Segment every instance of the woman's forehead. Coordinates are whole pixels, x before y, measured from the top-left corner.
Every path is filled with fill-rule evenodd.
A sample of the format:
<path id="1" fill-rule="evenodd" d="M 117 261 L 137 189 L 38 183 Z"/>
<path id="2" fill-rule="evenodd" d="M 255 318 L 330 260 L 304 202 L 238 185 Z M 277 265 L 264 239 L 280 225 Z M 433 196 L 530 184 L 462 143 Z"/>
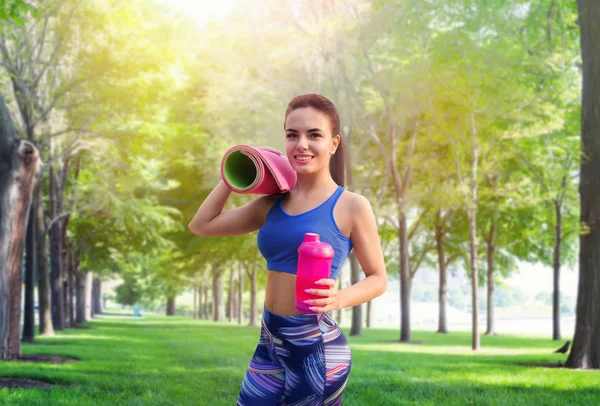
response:
<path id="1" fill-rule="evenodd" d="M 285 125 L 285 130 L 292 128 L 296 130 L 305 130 L 317 128 L 324 130 L 330 130 L 330 124 L 328 116 L 324 113 L 310 107 L 305 108 L 298 108 L 289 113 L 286 119 Z"/>

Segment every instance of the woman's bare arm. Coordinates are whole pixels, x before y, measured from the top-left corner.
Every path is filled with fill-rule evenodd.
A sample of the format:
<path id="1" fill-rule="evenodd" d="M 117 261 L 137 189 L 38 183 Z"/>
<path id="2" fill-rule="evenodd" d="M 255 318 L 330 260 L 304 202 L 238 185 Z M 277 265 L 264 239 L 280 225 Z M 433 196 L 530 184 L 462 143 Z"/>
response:
<path id="1" fill-rule="evenodd" d="M 232 192 L 222 180 L 211 192 L 202 204 L 187 227 L 195 234 L 205 236 L 230 236 L 248 233 L 259 229 L 264 223 L 266 215 L 276 198 L 276 196 L 262 196 L 241 207 L 225 211 L 223 209 L 229 197 Z"/>
<path id="2" fill-rule="evenodd" d="M 338 291 L 340 308 L 352 307 L 364 303 L 381 295 L 386 291 L 387 285 L 387 274 L 381 245 L 374 213 L 368 200 L 363 196 L 355 194 L 353 214 L 354 221 L 351 234 L 351 238 L 354 248 L 354 252 L 366 276 L 367 277 L 347 288 Z"/>
<path id="3" fill-rule="evenodd" d="M 387 287 L 387 274 L 374 214 L 369 201 L 361 195 L 353 194 L 353 199 L 351 212 L 353 221 L 350 235 L 354 248 L 354 252 L 366 276 L 367 277 L 347 288 L 337 290 L 336 283 L 333 279 L 322 279 L 319 283 L 328 287 L 323 289 L 310 289 L 309 293 L 326 297 L 322 299 L 312 299 L 305 302 L 311 305 L 310 309 L 317 312 L 324 312 L 358 305 L 369 301 L 383 294 Z"/>

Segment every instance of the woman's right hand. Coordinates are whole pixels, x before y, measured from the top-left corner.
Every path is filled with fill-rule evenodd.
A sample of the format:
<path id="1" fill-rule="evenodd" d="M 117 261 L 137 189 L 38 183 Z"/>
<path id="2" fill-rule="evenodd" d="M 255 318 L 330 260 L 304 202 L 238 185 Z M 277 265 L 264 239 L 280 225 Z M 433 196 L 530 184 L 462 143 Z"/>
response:
<path id="1" fill-rule="evenodd" d="M 245 205 L 231 210 L 223 211 L 224 206 L 232 192 L 223 181 L 220 181 L 202 204 L 188 226 L 188 227 L 194 234 L 204 236 L 230 236 L 248 233 L 257 230 L 264 224 L 267 213 L 279 196 L 261 196 Z"/>

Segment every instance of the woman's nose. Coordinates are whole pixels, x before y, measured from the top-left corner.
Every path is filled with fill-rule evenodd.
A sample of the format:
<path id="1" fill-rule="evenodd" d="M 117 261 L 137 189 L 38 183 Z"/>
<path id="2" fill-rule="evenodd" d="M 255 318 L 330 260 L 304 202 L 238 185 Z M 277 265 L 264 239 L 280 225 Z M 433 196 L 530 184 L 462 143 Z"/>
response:
<path id="1" fill-rule="evenodd" d="M 298 137 L 297 148 L 301 150 L 306 150 L 308 147 L 308 141 L 306 136 L 305 135 L 301 135 Z"/>

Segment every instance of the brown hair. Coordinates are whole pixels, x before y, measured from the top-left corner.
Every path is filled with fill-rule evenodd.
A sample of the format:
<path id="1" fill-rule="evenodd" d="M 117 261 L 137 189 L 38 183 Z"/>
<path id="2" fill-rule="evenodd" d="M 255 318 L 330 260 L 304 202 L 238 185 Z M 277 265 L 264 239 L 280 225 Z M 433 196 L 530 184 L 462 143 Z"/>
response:
<path id="1" fill-rule="evenodd" d="M 340 119 L 335 105 L 327 97 L 312 93 L 296 96 L 290 101 L 286 110 L 285 120 L 293 110 L 310 107 L 323 113 L 329 117 L 332 131 L 332 138 L 340 133 Z M 339 186 L 344 186 L 344 155 L 343 144 L 341 138 L 337 148 L 330 161 L 330 172 L 333 179 Z"/>

